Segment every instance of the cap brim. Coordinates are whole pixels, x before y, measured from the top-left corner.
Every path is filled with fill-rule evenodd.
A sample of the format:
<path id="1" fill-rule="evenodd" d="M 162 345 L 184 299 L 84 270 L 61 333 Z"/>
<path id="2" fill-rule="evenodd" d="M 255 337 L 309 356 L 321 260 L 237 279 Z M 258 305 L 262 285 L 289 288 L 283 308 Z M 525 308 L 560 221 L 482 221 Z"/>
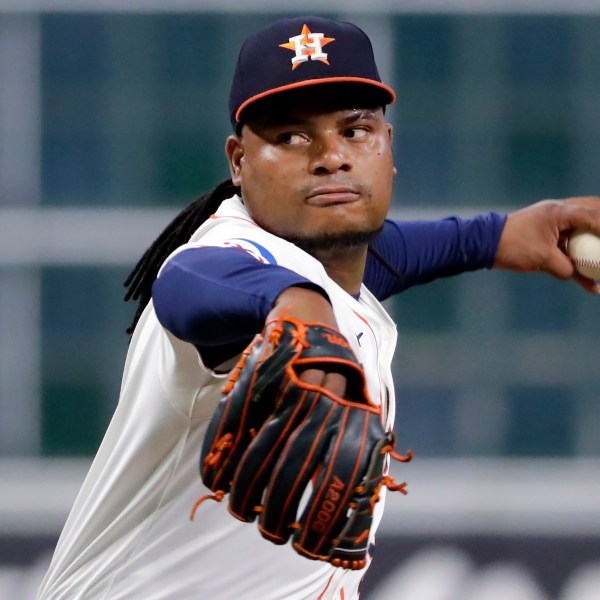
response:
<path id="1" fill-rule="evenodd" d="M 241 123 L 241 116 L 244 110 L 250 105 L 262 99 L 267 98 L 282 92 L 323 84 L 340 83 L 351 83 L 362 84 L 384 92 L 387 96 L 384 104 L 391 104 L 396 100 L 396 95 L 392 88 L 380 82 L 371 79 L 356 77 L 333 77 L 329 78 L 309 79 L 296 83 L 278 87 L 268 90 L 251 97 L 241 104 L 236 112 L 235 117 L 237 123 Z"/>

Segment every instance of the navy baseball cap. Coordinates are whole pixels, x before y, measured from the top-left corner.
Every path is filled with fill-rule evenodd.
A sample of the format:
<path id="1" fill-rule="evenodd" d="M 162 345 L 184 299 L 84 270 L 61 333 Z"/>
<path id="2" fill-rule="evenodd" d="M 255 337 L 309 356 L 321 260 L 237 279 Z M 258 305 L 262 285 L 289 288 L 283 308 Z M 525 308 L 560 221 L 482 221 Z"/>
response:
<path id="1" fill-rule="evenodd" d="M 365 32 L 353 24 L 312 16 L 305 16 L 278 20 L 248 37 L 241 48 L 235 70 L 229 97 L 229 109 L 231 122 L 234 129 L 243 121 L 244 111 L 255 102 L 282 92 L 314 85 L 335 83 L 358 84 L 363 89 L 372 90 L 377 101 L 384 105 L 394 102 L 395 94 L 392 88 L 382 83 L 376 64 L 371 43 Z"/>

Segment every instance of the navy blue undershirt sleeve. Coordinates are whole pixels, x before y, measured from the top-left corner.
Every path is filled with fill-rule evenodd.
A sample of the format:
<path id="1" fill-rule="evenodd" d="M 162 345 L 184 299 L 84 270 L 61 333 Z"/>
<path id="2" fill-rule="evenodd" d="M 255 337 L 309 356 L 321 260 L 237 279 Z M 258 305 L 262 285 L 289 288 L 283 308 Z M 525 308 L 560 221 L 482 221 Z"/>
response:
<path id="1" fill-rule="evenodd" d="M 155 310 L 161 324 L 177 337 L 196 346 L 206 365 L 213 368 L 242 351 L 257 333 L 261 331 L 267 316 L 281 292 L 292 286 L 308 287 L 328 296 L 321 287 L 289 269 L 273 264 L 264 264 L 239 248 L 202 247 L 182 251 L 169 260 L 154 283 L 152 293 Z M 436 221 L 386 221 L 382 231 L 371 244 L 366 266 L 364 283 L 380 301 L 413 286 L 426 283 L 435 279 L 492 266 L 506 216 L 494 213 L 468 220 L 453 218 Z"/>
<path id="2" fill-rule="evenodd" d="M 236 248 L 203 247 L 184 250 L 169 260 L 153 284 L 152 295 L 155 310 L 160 323 L 175 336 L 196 346 L 208 367 L 214 367 L 241 351 L 263 327 L 267 316 L 281 292 L 292 286 L 298 286 L 312 288 L 326 296 L 321 287 L 292 271 L 278 265 L 261 263 L 246 252 Z"/>
<path id="3" fill-rule="evenodd" d="M 462 219 L 455 217 L 434 221 L 398 221 L 386 220 L 382 232 L 371 242 L 364 278 L 365 285 L 379 300 L 383 300 L 410 287 L 426 283 L 435 279 L 493 266 L 499 241 L 506 219 L 506 215 L 490 213 L 470 219 Z"/>

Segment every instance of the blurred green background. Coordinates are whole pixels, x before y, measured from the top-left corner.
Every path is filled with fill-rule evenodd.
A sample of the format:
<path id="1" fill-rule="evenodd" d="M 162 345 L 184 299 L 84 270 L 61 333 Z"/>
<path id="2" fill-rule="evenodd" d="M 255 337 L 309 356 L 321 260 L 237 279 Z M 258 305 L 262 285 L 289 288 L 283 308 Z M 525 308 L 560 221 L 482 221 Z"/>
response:
<path id="1" fill-rule="evenodd" d="M 396 182 L 393 213 L 396 217 L 426 217 L 514 209 L 539 199 L 600 193 L 600 17 L 592 15 L 339 15 L 360 25 L 372 36 L 383 79 L 397 88 L 398 101 L 387 113 L 395 128 Z M 246 35 L 273 19 L 274 14 L 162 14 L 37 14 L 31 50 L 35 72 L 33 93 L 18 100 L 32 103 L 37 132 L 32 134 L 35 171 L 16 177 L 13 146 L 27 150 L 11 132 L 8 105 L 0 140 L 5 166 L 0 168 L 0 219 L 9 210 L 132 208 L 140 212 L 161 208 L 169 215 L 229 175 L 223 149 L 228 130 L 227 95 L 238 47 Z M 387 304 L 398 324 L 400 340 L 395 363 L 399 444 L 425 456 L 600 456 L 600 404 L 597 342 L 600 329 L 597 298 L 585 294 L 575 284 L 500 272 L 479 272 L 413 289 Z M 132 264 L 105 264 L 98 246 L 98 264 L 20 264 L 0 261 L 0 354 L 2 358 L 0 456 L 89 456 L 95 452 L 117 401 L 127 341 L 124 331 L 135 306 L 122 303 L 122 283 Z M 27 15 L 0 14 L 0 40 L 23 50 L 26 38 L 12 39 L 12 31 L 31 31 Z M 35 382 L 25 404 L 20 380 L 25 372 Z M 4 83 L 28 75 L 11 71 L 5 51 Z M 157 231 L 143 231 L 140 255 Z M 0 101 L 11 101 L 10 90 L 3 91 Z M 111 229 L 106 230 L 106 244 L 112 244 Z"/>

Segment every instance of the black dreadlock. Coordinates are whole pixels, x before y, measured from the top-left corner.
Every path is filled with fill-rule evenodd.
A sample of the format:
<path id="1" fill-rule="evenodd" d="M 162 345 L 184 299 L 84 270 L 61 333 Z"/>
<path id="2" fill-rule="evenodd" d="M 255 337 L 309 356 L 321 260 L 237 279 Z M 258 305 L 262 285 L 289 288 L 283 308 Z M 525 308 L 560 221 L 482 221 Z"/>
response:
<path id="1" fill-rule="evenodd" d="M 169 255 L 177 248 L 188 241 L 197 228 L 213 214 L 224 200 L 236 194 L 240 195 L 240 188 L 236 186 L 229 179 L 220 183 L 212 190 L 204 194 L 184 208 L 164 229 L 142 256 L 123 284 L 127 289 L 124 300 L 138 300 L 138 305 L 135 314 L 126 332 L 132 334 L 139 319 L 151 296 L 152 285 L 157 276 L 161 266 Z M 383 267 L 396 277 L 403 277 L 370 243 L 368 250 Z"/>
<path id="2" fill-rule="evenodd" d="M 240 195 L 240 188 L 235 186 L 229 178 L 217 185 L 214 189 L 198 198 L 181 211 L 165 228 L 145 252 L 123 284 L 127 289 L 124 300 L 138 300 L 138 307 L 130 325 L 126 331 L 131 335 L 143 311 L 150 299 L 152 285 L 164 261 L 176 248 L 187 242 L 196 229 L 213 214 L 224 200 L 236 194 Z"/>

